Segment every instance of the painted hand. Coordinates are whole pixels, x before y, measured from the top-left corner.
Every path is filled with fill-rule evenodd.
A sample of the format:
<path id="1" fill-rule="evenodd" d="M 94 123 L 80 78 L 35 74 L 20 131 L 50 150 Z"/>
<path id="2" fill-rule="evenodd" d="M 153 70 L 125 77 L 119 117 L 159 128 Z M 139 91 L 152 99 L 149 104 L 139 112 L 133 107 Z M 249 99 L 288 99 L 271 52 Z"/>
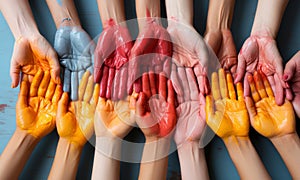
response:
<path id="1" fill-rule="evenodd" d="M 86 71 L 82 78 L 81 82 L 79 86 L 78 95 L 78 100 L 76 101 L 69 102 L 68 94 L 65 92 L 62 96 L 61 100 L 60 100 L 58 105 L 57 120 L 56 124 L 58 133 L 60 137 L 66 139 L 70 142 L 82 147 L 92 135 L 94 132 L 94 116 L 99 94 L 99 84 L 94 85 L 93 80 L 93 76 L 90 76 L 90 72 Z"/>
<path id="2" fill-rule="evenodd" d="M 25 131 L 38 139 L 42 138 L 51 132 L 55 127 L 55 122 L 57 110 L 58 102 L 61 96 L 62 92 L 62 88 L 60 85 L 56 85 L 53 81 L 50 80 L 50 75 L 49 71 L 45 71 L 45 74 L 42 70 L 38 70 L 32 81 L 31 85 L 29 85 L 28 78 L 26 75 L 23 78 L 19 95 L 16 107 L 16 115 L 17 127 Z"/>
<path id="3" fill-rule="evenodd" d="M 15 42 L 13 54 L 11 59 L 10 74 L 12 81 L 11 87 L 16 88 L 19 83 L 20 73 L 21 71 L 29 76 L 29 80 L 31 81 L 32 77 L 37 73 L 39 68 L 43 69 L 45 71 L 50 71 L 51 76 L 54 82 L 59 84 L 60 82 L 59 73 L 60 75 L 60 69 L 59 64 L 57 59 L 57 55 L 55 51 L 47 41 L 45 38 L 40 35 L 39 36 L 31 38 L 32 39 L 22 38 L 19 39 Z"/>
<path id="4" fill-rule="evenodd" d="M 232 136 L 240 136 L 238 137 L 248 136 L 249 128 L 249 118 L 245 102 L 243 95 L 243 90 L 242 85 L 239 81 L 236 86 L 236 92 L 233 82 L 231 74 L 226 74 L 226 79 L 224 69 L 220 69 L 217 76 L 217 72 L 212 74 L 212 95 L 206 96 L 206 119 L 207 123 L 216 134 L 223 139 Z"/>
<path id="5" fill-rule="evenodd" d="M 267 78 L 262 72 L 255 71 L 254 76 L 250 75 L 247 78 L 250 85 L 252 98 L 248 96 L 246 99 L 246 103 L 249 114 L 252 127 L 258 132 L 262 135 L 268 138 L 277 137 L 291 133 L 295 133 L 295 117 L 292 105 L 288 100 L 284 101 L 283 105 L 279 106 L 275 103 L 274 95 Z"/>
<path id="6" fill-rule="evenodd" d="M 299 52 L 295 55 L 293 57 L 286 65 L 285 69 L 284 70 L 284 74 L 283 79 L 285 82 L 290 84 L 290 87 L 294 95 L 294 98 L 293 98 L 288 94 L 286 94 L 286 97 L 290 100 L 292 100 L 293 105 L 294 109 L 298 116 L 299 118 L 300 116 L 300 51 L 297 51 Z M 287 90 L 286 92 L 288 92 Z"/>
<path id="7" fill-rule="evenodd" d="M 99 38 L 97 46 L 95 52 L 95 77 L 94 81 L 100 84 L 100 97 L 109 99 L 118 100 L 123 100 L 126 96 L 126 94 L 129 90 L 129 85 L 130 81 L 128 81 L 128 66 L 129 56 L 133 43 L 129 32 L 127 28 L 123 26 L 114 24 L 113 20 L 111 20 L 110 25 L 104 29 Z"/>
<path id="8" fill-rule="evenodd" d="M 63 91 L 70 93 L 71 100 L 76 101 L 78 98 L 78 86 L 81 79 L 84 73 L 88 70 L 93 74 L 93 56 L 95 47 L 94 43 L 88 34 L 82 29 L 78 27 L 66 26 L 61 26 L 57 31 L 55 37 L 54 47 L 57 52 L 59 57 L 59 61 L 62 68 L 63 86 Z"/>

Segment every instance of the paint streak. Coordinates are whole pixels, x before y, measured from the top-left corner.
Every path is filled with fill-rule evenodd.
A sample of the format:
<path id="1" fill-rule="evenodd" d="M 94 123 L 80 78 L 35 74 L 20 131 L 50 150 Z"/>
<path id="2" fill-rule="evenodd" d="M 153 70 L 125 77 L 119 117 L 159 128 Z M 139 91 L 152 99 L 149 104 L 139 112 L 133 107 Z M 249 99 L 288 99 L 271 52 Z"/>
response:
<path id="1" fill-rule="evenodd" d="M 5 108 L 9 106 L 6 104 L 0 104 L 0 112 L 4 112 Z"/>

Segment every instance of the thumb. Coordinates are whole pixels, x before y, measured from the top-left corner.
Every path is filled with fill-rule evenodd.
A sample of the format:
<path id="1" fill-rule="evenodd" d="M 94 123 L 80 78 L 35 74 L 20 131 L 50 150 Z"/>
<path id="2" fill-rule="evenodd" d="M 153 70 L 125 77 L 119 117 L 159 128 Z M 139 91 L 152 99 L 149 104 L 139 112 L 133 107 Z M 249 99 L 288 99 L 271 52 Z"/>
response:
<path id="1" fill-rule="evenodd" d="M 245 74 L 246 68 L 246 60 L 244 56 L 242 55 L 244 54 L 239 53 L 238 58 L 238 62 L 237 66 L 236 75 L 234 81 L 234 83 L 242 82 L 241 81 L 243 78 Z"/>
<path id="2" fill-rule="evenodd" d="M 252 124 L 253 124 L 254 117 L 255 117 L 257 113 L 256 110 L 254 102 L 253 102 L 252 98 L 247 96 L 246 98 L 245 96 L 246 107 L 247 107 L 250 118 L 251 125 Z"/>
<path id="3" fill-rule="evenodd" d="M 16 88 L 18 86 L 20 77 L 21 66 L 17 63 L 16 59 L 12 59 L 11 61 L 10 72 L 10 76 L 12 80 L 11 87 L 12 88 Z"/>
<path id="4" fill-rule="evenodd" d="M 296 71 L 296 63 L 293 58 L 286 64 L 283 75 L 283 81 L 287 81 L 286 82 L 291 80 Z"/>

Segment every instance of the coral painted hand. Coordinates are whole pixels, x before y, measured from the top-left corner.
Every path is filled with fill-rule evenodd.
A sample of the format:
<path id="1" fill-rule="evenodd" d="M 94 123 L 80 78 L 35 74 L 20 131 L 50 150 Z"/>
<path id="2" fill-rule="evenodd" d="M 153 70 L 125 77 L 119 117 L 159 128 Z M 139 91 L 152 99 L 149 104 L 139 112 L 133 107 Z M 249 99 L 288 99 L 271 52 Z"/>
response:
<path id="1" fill-rule="evenodd" d="M 29 76 L 29 80 L 31 81 L 32 77 L 37 73 L 39 68 L 43 69 L 45 71 L 50 71 L 51 76 L 54 82 L 60 84 L 60 68 L 56 53 L 55 51 L 47 41 L 45 38 L 40 35 L 34 37 L 30 39 L 24 38 L 19 39 L 15 42 L 13 54 L 11 59 L 10 74 L 12 81 L 11 87 L 16 88 L 19 83 L 20 73 L 21 71 Z"/>
<path id="2" fill-rule="evenodd" d="M 129 32 L 127 28 L 122 25 L 115 25 L 113 20 L 110 20 L 109 25 L 104 29 L 99 38 L 97 46 L 95 52 L 95 65 L 94 63 L 95 74 L 94 81 L 100 84 L 100 97 L 110 99 L 117 100 L 121 100 L 125 98 L 130 85 L 128 79 L 128 66 L 129 56 L 133 43 Z"/>
<path id="3" fill-rule="evenodd" d="M 153 19 L 150 18 L 146 18 L 145 26 L 140 32 L 131 51 L 130 60 L 130 66 L 131 72 L 129 76 L 129 82 L 135 82 L 134 87 L 134 91 L 138 93 L 140 92 L 142 87 L 141 82 L 141 77 L 143 73 L 151 71 L 157 74 L 163 72 L 169 77 L 171 69 L 172 45 L 171 39 L 169 34 L 166 29 L 165 29 L 157 22 Z M 160 77 L 155 76 L 157 83 L 159 78 Z"/>
<path id="4" fill-rule="evenodd" d="M 38 139 L 42 138 L 51 132 L 55 127 L 55 122 L 57 110 L 58 102 L 61 96 L 62 92 L 62 88 L 60 85 L 56 85 L 53 81 L 50 80 L 50 75 L 49 71 L 45 71 L 45 74 L 42 70 L 38 70 L 31 83 L 30 88 L 27 75 L 24 76 L 21 85 L 19 96 L 16 107 L 16 117 L 17 127 L 25 131 Z"/>
<path id="5" fill-rule="evenodd" d="M 242 85 L 239 81 L 236 86 L 236 91 L 234 86 L 231 74 L 226 74 L 226 79 L 224 69 L 220 69 L 218 73 L 212 73 L 212 95 L 206 96 L 206 119 L 207 123 L 216 134 L 223 139 L 232 136 L 240 136 L 238 137 L 248 136 L 249 128 L 249 118 L 245 102 L 243 95 L 243 90 Z"/>
<path id="6" fill-rule="evenodd" d="M 288 100 L 285 100 L 284 104 L 280 106 L 277 105 L 274 98 L 274 95 L 267 78 L 262 72 L 255 71 L 254 76 L 250 75 L 247 77 L 250 85 L 252 98 L 250 97 L 246 97 L 246 103 L 250 118 L 252 127 L 258 132 L 262 135 L 269 138 L 277 137 L 295 132 L 295 117 L 292 105 Z"/>
<path id="7" fill-rule="evenodd" d="M 60 137 L 66 139 L 70 142 L 76 144 L 81 147 L 84 145 L 94 132 L 94 116 L 99 94 L 99 84 L 94 85 L 93 80 L 93 76 L 90 76 L 90 72 L 86 71 L 82 78 L 81 82 L 79 86 L 78 95 L 78 101 L 73 101 L 69 103 L 68 93 L 67 95 L 66 91 L 62 96 L 61 100 L 60 100 L 58 105 L 57 120 L 56 124 L 58 133 Z"/>
<path id="8" fill-rule="evenodd" d="M 208 43 L 213 50 L 217 56 L 220 62 L 222 67 L 226 71 L 230 71 L 228 72 L 234 73 L 236 72 L 237 60 L 237 54 L 233 38 L 230 30 L 228 29 L 224 29 L 222 30 L 212 31 L 208 31 L 205 37 L 206 42 Z"/>
<path id="9" fill-rule="evenodd" d="M 130 131 L 133 127 L 135 122 L 133 118 L 130 116 L 131 112 L 129 106 L 129 97 L 125 100 L 114 101 L 105 99 L 100 97 L 99 100 L 96 111 L 95 118 L 95 133 L 97 137 L 117 137 L 123 139 Z"/>
<path id="10" fill-rule="evenodd" d="M 184 91 L 180 90 L 177 94 L 177 98 L 179 105 L 176 109 L 178 118 L 177 123 L 174 139 L 177 145 L 177 146 L 187 141 L 199 141 L 204 130 L 206 124 L 205 119 L 205 99 L 203 95 L 199 91 L 195 76 L 192 68 L 179 67 L 176 69 L 178 70 L 174 69 L 175 65 L 173 65 L 171 75 L 171 79 L 173 83 L 175 82 L 179 83 L 184 87 Z"/>
<path id="11" fill-rule="evenodd" d="M 250 89 L 248 83 L 247 78 L 244 77 L 246 72 L 253 73 L 257 70 L 261 70 L 267 76 L 272 88 L 275 93 L 275 99 L 277 104 L 280 105 L 284 103 L 284 97 L 283 88 L 285 87 L 284 83 L 282 79 L 283 71 L 283 66 L 282 59 L 279 52 L 277 47 L 276 42 L 271 36 L 265 35 L 252 35 L 246 40 L 239 53 L 238 58 L 237 75 L 234 82 L 239 82 L 244 78 L 244 87 L 244 91 L 245 96 L 250 96 Z"/>
<path id="12" fill-rule="evenodd" d="M 78 27 L 66 26 L 61 26 L 57 31 L 55 37 L 54 47 L 58 54 L 60 64 L 62 67 L 63 87 L 63 91 L 70 93 L 70 98 L 74 101 L 78 99 L 78 86 L 81 79 L 84 73 L 88 70 L 93 74 L 93 58 L 95 47 L 94 43 L 88 34 L 82 29 Z"/>
<path id="13" fill-rule="evenodd" d="M 298 116 L 299 118 L 300 116 L 300 51 L 298 51 L 298 53 L 292 57 L 292 58 L 286 65 L 284 72 L 283 80 L 291 85 L 290 86 L 290 87 L 294 95 L 294 98 L 288 98 L 292 100 L 292 102 L 294 109 Z M 287 98 L 290 97 L 287 93 L 286 96 Z"/>
<path id="14" fill-rule="evenodd" d="M 173 54 L 172 58 L 173 62 L 179 67 L 183 66 L 184 67 L 193 68 L 196 76 L 199 89 L 202 94 L 208 94 L 210 90 L 209 89 L 209 84 L 207 75 L 219 68 L 219 62 L 213 51 L 209 48 L 202 38 L 196 31 L 193 27 L 183 24 L 179 23 L 175 20 L 169 22 L 168 31 L 170 34 L 173 44 Z M 175 84 L 174 84 L 174 86 L 180 86 Z"/>
<path id="15" fill-rule="evenodd" d="M 155 75 L 154 73 L 144 73 L 142 77 L 142 82 L 143 86 L 138 98 L 137 102 L 134 102 L 136 111 L 136 122 L 143 132 L 146 138 L 153 138 L 155 139 L 170 136 L 176 125 L 175 93 L 171 81 L 166 79 L 162 72 L 159 76 L 159 82 L 157 89 L 155 83 L 153 80 Z M 158 94 L 155 92 L 158 88 Z M 158 95 L 158 97 L 153 96 Z"/>

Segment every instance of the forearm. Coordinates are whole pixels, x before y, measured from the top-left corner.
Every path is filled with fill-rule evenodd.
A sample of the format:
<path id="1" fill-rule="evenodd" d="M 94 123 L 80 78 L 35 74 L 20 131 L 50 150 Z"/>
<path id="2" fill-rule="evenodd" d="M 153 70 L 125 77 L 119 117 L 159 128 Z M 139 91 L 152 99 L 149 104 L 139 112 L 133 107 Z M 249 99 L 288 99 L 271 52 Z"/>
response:
<path id="1" fill-rule="evenodd" d="M 275 39 L 277 35 L 280 26 L 281 20 L 287 4 L 289 0 L 259 0 L 258 3 L 255 17 L 251 33 L 252 35 L 256 35 L 258 33 L 265 35 L 271 36 Z"/>
<path id="2" fill-rule="evenodd" d="M 249 138 L 250 137 L 238 137 L 230 136 L 223 140 L 226 146 L 230 156 L 239 174 L 241 179 L 270 179 L 270 177 L 259 157 Z"/>
<path id="3" fill-rule="evenodd" d="M 170 139 L 161 139 L 153 141 L 146 138 L 146 141 L 144 146 L 142 158 L 141 162 L 139 175 L 139 179 L 143 180 L 160 179 L 166 179 L 168 162 L 168 154 L 170 146 Z"/>
<path id="4" fill-rule="evenodd" d="M 12 32 L 15 39 L 16 40 L 17 40 L 23 37 L 30 38 L 40 34 L 34 19 L 28 0 L 12 0 L 8 1 L 4 0 L 0 0 L 0 7 L 1 11 L 7 22 Z"/>
<path id="5" fill-rule="evenodd" d="M 197 142 L 187 142 L 182 145 L 183 146 L 178 147 L 178 153 L 180 164 L 182 179 L 192 180 L 195 179 L 209 179 L 208 171 L 206 163 L 204 149 L 200 149 L 199 147 L 199 143 Z"/>
<path id="6" fill-rule="evenodd" d="M 209 5 L 207 21 L 206 31 L 215 30 L 215 29 L 219 30 L 226 29 L 230 29 L 231 24 L 232 20 L 235 2 L 235 0 L 210 0 Z"/>
<path id="7" fill-rule="evenodd" d="M 120 179 L 120 164 L 119 160 L 121 155 L 121 143 L 122 143 L 119 139 L 111 138 L 98 138 L 97 136 L 96 141 L 96 145 L 94 158 L 94 162 L 92 175 L 92 179 L 99 180 L 97 179 L 116 180 Z"/>
<path id="8" fill-rule="evenodd" d="M 111 23 L 112 20 L 114 22 L 112 23 L 118 24 L 125 21 L 126 20 L 124 8 L 124 0 L 97 0 L 99 12 L 101 17 L 102 24 L 104 28 L 109 24 L 107 23 Z M 121 24 L 124 25 L 125 25 L 125 23 Z"/>
<path id="9" fill-rule="evenodd" d="M 26 163 L 35 147 L 39 141 L 39 140 L 32 136 L 28 134 L 24 131 L 17 128 L 6 147 L 1 155 L 0 160 L 0 179 L 18 179 L 18 177 L 22 171 Z"/>
<path id="10" fill-rule="evenodd" d="M 193 24 L 193 0 L 166 0 L 166 8 L 168 20 L 171 21 L 175 20 L 192 26 Z"/>
<path id="11" fill-rule="evenodd" d="M 160 2 L 160 0 L 136 0 L 136 14 L 138 19 L 139 27 L 140 30 L 144 28 L 144 24 L 146 23 L 146 19 L 150 18 L 155 19 L 159 24 L 161 20 L 157 19 L 161 17 Z"/>
<path id="12" fill-rule="evenodd" d="M 55 156 L 51 170 L 48 179 L 75 179 L 76 177 L 78 167 L 82 150 L 82 147 L 75 144 L 71 143 L 67 140 L 60 137 L 57 147 Z"/>
<path id="13" fill-rule="evenodd" d="M 56 0 L 46 0 L 47 3 L 53 18 L 57 28 L 63 24 L 61 23 L 69 23 L 75 26 L 81 26 L 77 11 L 74 2 L 74 0 L 61 0 L 60 2 Z M 62 21 L 67 18 L 69 18 L 71 19 L 71 23 L 67 21 Z"/>
<path id="14" fill-rule="evenodd" d="M 292 134 L 290 134 L 283 136 L 279 137 L 275 137 L 270 139 L 280 154 L 286 165 L 293 179 L 299 179 L 300 177 L 299 165 L 300 159 L 300 142 L 299 137 L 296 132 Z"/>

